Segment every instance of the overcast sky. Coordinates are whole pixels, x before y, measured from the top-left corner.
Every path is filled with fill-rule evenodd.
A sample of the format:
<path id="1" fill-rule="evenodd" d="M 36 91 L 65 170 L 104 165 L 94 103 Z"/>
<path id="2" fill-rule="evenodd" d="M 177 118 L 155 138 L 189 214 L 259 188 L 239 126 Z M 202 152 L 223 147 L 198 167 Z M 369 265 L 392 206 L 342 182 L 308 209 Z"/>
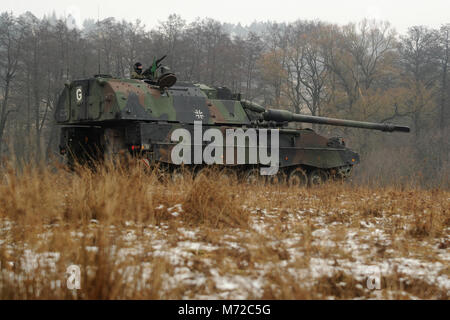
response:
<path id="1" fill-rule="evenodd" d="M 77 19 L 79 26 L 85 18 L 99 18 L 113 17 L 130 21 L 140 19 L 147 27 L 152 27 L 164 20 L 172 13 L 180 14 L 187 22 L 193 21 L 198 17 L 202 18 L 209 17 L 224 22 L 248 24 L 254 21 L 268 21 L 289 22 L 298 19 L 315 19 L 342 24 L 359 21 L 364 18 L 373 18 L 389 21 L 400 33 L 404 33 L 409 26 L 416 25 L 426 25 L 432 27 L 438 27 L 446 23 L 450 23 L 450 0 L 305 0 L 184 0 L 135 0 L 131 1 L 117 0 L 78 0 L 74 1 L 54 0 L 25 1 L 20 0 L 2 0 L 0 11 L 11 11 L 17 15 L 29 11 L 39 17 L 55 11 L 58 17 L 70 13 Z"/>

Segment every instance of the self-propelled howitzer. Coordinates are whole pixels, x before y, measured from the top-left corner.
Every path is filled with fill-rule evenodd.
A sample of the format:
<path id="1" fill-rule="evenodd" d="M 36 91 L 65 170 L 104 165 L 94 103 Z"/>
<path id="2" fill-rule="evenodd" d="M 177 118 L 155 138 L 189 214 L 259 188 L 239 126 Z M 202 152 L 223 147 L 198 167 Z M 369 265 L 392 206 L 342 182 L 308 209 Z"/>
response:
<path id="1" fill-rule="evenodd" d="M 286 182 L 292 185 L 320 184 L 331 178 L 344 178 L 348 177 L 354 165 L 359 164 L 359 155 L 346 147 L 342 138 L 327 138 L 310 129 L 292 129 L 287 127 L 288 122 L 301 122 L 372 129 L 390 132 L 397 131 L 408 132 L 410 128 L 386 124 L 379 124 L 295 114 L 284 110 L 267 110 L 257 104 L 241 99 L 240 94 L 234 94 L 226 87 L 211 87 L 203 84 L 177 83 L 174 74 L 163 73 L 158 79 L 146 80 L 114 78 L 110 76 L 101 75 L 88 79 L 76 80 L 66 84 L 58 103 L 55 118 L 61 129 L 60 150 L 71 166 L 76 161 L 85 162 L 100 161 L 107 157 L 118 157 L 124 154 L 128 154 L 141 160 L 150 167 L 157 166 L 171 172 L 178 170 L 180 164 L 172 158 L 172 151 L 180 142 L 173 139 L 174 131 L 181 129 L 195 137 L 195 126 L 201 124 L 201 138 L 208 129 L 218 129 L 225 137 L 229 130 L 246 134 L 252 129 L 256 134 L 256 142 L 260 143 L 262 134 L 276 130 L 278 134 L 278 173 L 263 180 L 273 182 Z M 247 136 L 241 141 L 236 137 L 234 148 L 236 156 L 240 150 L 244 152 L 244 158 L 229 158 L 224 144 L 222 155 L 215 163 L 220 168 L 226 168 L 225 172 L 232 173 L 248 181 L 258 179 L 261 166 L 259 154 L 255 163 L 249 154 L 255 150 Z M 183 166 L 197 172 L 208 165 L 204 161 L 198 162 L 198 157 L 194 154 L 196 150 L 202 152 L 208 145 L 208 138 L 197 141 L 193 138 L 189 143 L 192 147 L 191 161 Z M 268 150 L 275 143 L 269 139 L 267 143 Z"/>

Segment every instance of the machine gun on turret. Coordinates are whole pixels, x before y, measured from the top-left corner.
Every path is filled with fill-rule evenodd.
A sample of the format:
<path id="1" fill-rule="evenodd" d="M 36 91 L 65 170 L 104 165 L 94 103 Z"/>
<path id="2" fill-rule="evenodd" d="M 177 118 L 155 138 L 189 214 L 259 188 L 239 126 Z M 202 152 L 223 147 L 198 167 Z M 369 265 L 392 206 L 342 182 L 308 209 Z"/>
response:
<path id="1" fill-rule="evenodd" d="M 161 65 L 161 62 L 168 56 L 164 54 L 164 56 L 156 60 L 154 57 L 153 61 L 152 66 L 143 72 L 143 75 L 149 79 L 147 82 L 159 86 L 161 90 L 172 87 L 176 83 L 177 79 L 174 73 L 171 73 L 169 68 Z M 161 71 L 161 75 L 158 77 L 158 69 L 162 70 Z"/>

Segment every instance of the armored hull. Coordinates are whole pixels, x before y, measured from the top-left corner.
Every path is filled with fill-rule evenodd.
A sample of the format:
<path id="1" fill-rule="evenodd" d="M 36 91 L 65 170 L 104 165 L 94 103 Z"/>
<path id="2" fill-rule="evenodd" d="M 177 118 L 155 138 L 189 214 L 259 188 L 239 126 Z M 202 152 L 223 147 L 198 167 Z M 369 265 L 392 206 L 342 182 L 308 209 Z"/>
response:
<path id="1" fill-rule="evenodd" d="M 211 164 L 232 169 L 247 179 L 254 179 L 258 174 L 258 169 L 265 167 L 256 149 L 263 143 L 268 150 L 275 144 L 274 138 L 266 139 L 262 134 L 271 136 L 276 131 L 278 152 L 277 161 L 277 174 L 270 176 L 270 181 L 283 181 L 301 185 L 322 183 L 331 177 L 347 178 L 353 166 L 359 163 L 359 155 L 346 147 L 342 139 L 324 137 L 309 129 L 288 129 L 288 122 L 307 122 L 353 126 L 386 131 L 406 131 L 405 127 L 351 121 L 298 115 L 282 110 L 268 110 L 258 105 L 241 99 L 240 94 L 232 94 L 227 88 L 213 88 L 201 84 L 179 83 L 168 88 L 162 87 L 155 82 L 129 79 L 119 79 L 103 76 L 97 76 L 91 79 L 79 80 L 66 84 L 58 102 L 56 120 L 61 129 L 60 150 L 70 166 L 76 161 L 100 161 L 106 157 L 115 157 L 126 153 L 143 160 L 149 166 L 158 166 L 173 171 L 181 165 L 172 152 L 182 141 L 174 138 L 180 130 L 194 138 L 188 140 L 182 139 L 184 144 L 189 144 L 192 152 L 183 151 L 184 167 L 197 171 Z M 246 139 L 233 138 L 233 146 L 227 145 L 224 138 L 212 154 L 216 159 L 213 163 L 204 160 L 198 153 L 202 154 L 213 140 L 204 138 L 209 129 L 216 129 L 215 134 L 222 133 L 225 138 L 229 132 L 247 133 Z M 231 148 L 235 151 L 230 154 L 226 148 Z M 251 130 L 256 144 L 252 144 Z M 240 151 L 244 156 L 238 157 Z M 251 155 L 256 153 L 256 159 Z"/>

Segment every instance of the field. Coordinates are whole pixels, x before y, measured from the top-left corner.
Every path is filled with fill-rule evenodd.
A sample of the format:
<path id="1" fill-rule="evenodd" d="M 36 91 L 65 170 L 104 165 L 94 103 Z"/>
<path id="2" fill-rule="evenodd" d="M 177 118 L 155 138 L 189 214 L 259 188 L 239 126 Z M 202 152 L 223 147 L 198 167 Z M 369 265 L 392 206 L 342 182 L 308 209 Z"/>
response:
<path id="1" fill-rule="evenodd" d="M 405 187 L 359 187 L 346 183 L 334 183 L 310 189 L 294 189 L 281 185 L 247 185 L 214 174 L 192 178 L 188 173 L 174 181 L 167 181 L 152 173 L 146 173 L 138 167 L 119 169 L 108 166 L 94 171 L 79 169 L 76 173 L 54 168 L 26 168 L 19 172 L 11 167 L 0 170 L 0 299 L 370 299 L 448 299 L 450 294 L 450 192 L 440 189 L 423 190 Z M 72 265 L 80 266 L 80 290 L 67 289 L 67 268 Z"/>

